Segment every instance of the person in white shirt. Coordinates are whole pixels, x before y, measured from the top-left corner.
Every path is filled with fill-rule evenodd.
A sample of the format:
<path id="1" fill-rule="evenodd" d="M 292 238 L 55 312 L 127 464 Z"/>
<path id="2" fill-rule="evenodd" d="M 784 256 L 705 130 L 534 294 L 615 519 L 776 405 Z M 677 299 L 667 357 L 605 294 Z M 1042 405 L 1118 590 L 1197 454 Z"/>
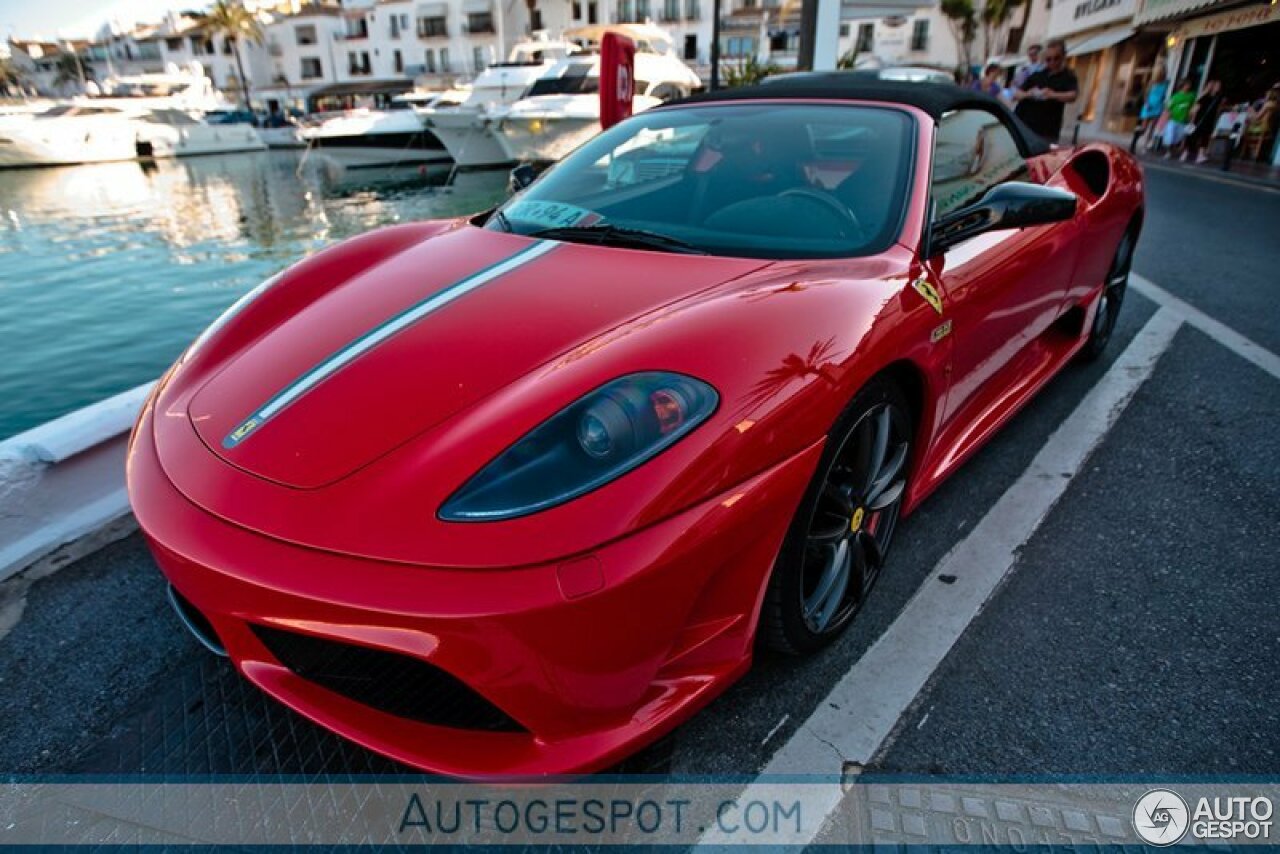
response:
<path id="1" fill-rule="evenodd" d="M 1027 52 L 1028 61 L 1017 68 L 1010 87 L 1014 91 L 1021 89 L 1023 84 L 1030 75 L 1043 69 L 1044 65 L 1039 59 L 1042 48 L 1040 44 L 1033 44 L 1028 47 Z"/>

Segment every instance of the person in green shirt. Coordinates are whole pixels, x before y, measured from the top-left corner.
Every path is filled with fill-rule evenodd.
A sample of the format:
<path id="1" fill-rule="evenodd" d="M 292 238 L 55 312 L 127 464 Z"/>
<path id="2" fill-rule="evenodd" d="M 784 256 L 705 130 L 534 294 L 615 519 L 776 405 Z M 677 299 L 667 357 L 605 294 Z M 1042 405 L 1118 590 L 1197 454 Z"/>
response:
<path id="1" fill-rule="evenodd" d="M 1165 158 L 1170 157 L 1175 147 L 1180 147 L 1190 127 L 1190 114 L 1195 102 L 1195 95 L 1191 81 L 1184 78 L 1179 84 L 1176 92 L 1170 97 L 1166 106 L 1167 118 L 1164 132 Z"/>

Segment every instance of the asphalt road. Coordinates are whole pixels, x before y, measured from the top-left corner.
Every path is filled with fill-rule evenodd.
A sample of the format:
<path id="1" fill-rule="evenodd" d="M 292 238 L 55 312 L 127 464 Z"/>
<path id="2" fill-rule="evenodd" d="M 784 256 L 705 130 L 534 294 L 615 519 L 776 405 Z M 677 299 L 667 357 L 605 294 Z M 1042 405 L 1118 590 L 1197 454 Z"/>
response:
<path id="1" fill-rule="evenodd" d="M 1280 633 L 1274 607 L 1280 548 L 1280 380 L 1186 325 L 1037 532 L 1022 546 L 1011 574 L 952 649 L 871 763 L 871 771 L 1002 774 L 1101 773 L 1199 774 L 1280 771 Z M 17 619 L 0 646 L 0 771 L 55 773 L 361 773 L 405 770 L 322 731 L 250 688 L 185 634 L 164 602 L 162 583 L 137 535 L 31 583 L 0 585 L 0 629 Z M 748 675 L 688 725 L 626 764 L 622 770 L 751 775 L 761 769 L 896 617 L 942 559 L 985 515 L 1158 307 L 1132 292 L 1107 360 L 1067 370 L 902 527 L 889 566 L 865 612 L 841 641 L 809 661 L 763 656 Z M 1154 171 L 1149 176 L 1149 210 L 1134 269 L 1173 294 L 1273 352 L 1280 352 L 1279 193 Z"/>

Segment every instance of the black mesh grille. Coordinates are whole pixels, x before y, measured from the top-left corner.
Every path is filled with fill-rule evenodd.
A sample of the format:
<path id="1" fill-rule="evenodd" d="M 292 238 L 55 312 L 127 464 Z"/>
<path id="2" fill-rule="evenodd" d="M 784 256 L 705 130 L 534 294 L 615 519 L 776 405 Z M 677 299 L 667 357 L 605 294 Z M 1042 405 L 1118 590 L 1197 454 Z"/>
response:
<path id="1" fill-rule="evenodd" d="M 461 729 L 509 732 L 524 732 L 524 728 L 457 678 L 430 664 L 408 656 L 253 624 L 252 630 L 274 656 L 285 666 L 298 675 L 344 697 L 386 713 L 424 723 Z"/>

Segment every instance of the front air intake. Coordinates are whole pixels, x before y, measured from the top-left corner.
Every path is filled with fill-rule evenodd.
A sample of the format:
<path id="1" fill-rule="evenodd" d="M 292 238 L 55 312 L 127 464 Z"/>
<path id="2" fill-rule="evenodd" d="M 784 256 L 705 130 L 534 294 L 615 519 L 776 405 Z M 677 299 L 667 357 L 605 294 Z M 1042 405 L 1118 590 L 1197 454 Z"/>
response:
<path id="1" fill-rule="evenodd" d="M 252 631 L 279 662 L 299 676 L 339 695 L 382 712 L 422 723 L 459 729 L 498 732 L 525 732 L 524 728 L 502 711 L 454 676 L 418 658 L 400 654 L 254 624 Z"/>

